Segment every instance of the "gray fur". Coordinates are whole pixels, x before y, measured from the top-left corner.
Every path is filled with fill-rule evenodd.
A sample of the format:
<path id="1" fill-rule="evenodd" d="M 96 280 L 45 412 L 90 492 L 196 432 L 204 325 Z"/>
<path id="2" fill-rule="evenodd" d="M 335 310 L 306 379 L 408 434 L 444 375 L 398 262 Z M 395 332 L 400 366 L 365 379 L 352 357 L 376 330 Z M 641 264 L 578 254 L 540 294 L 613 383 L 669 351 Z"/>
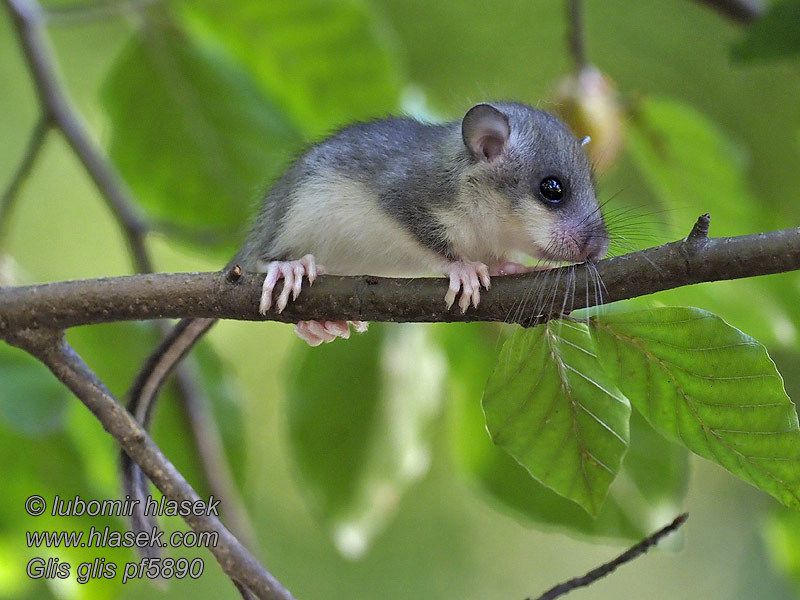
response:
<path id="1" fill-rule="evenodd" d="M 547 113 L 519 103 L 494 103 L 494 107 L 508 117 L 511 134 L 500 158 L 490 163 L 473 155 L 463 142 L 461 121 L 439 124 L 427 124 L 406 118 L 391 118 L 348 126 L 312 147 L 296 161 L 274 185 L 267 196 L 250 235 L 236 259 L 246 269 L 255 270 L 258 262 L 296 259 L 310 251 L 300 239 L 296 247 L 278 247 L 275 240 L 286 222 L 286 215 L 296 198 L 293 194 L 305 184 L 319 178 L 357 182 L 367 189 L 379 210 L 393 219 L 424 246 L 449 261 L 460 259 L 482 260 L 478 257 L 461 256 L 441 215 L 462 212 L 492 194 L 502 194 L 512 211 L 539 210 L 545 205 L 535 195 L 542 177 L 556 175 L 565 184 L 568 195 L 559 207 L 546 207 L 558 220 L 572 223 L 572 230 L 604 240 L 607 235 L 596 202 L 591 168 L 580 143 L 561 121 Z M 369 227 L 369 220 L 365 219 L 364 227 Z"/>

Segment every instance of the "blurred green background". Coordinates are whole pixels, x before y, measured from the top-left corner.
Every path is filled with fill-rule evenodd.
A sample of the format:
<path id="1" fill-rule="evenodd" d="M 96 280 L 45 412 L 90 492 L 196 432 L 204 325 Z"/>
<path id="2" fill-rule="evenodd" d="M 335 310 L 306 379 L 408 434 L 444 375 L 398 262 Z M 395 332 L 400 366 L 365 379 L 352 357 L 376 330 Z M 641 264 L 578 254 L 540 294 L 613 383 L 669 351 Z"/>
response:
<path id="1" fill-rule="evenodd" d="M 523 598 L 593 568 L 686 509 L 692 515 L 682 534 L 574 598 L 639 598 L 778 599 L 800 597 L 800 518 L 716 466 L 680 453 L 654 467 L 652 490 L 638 488 L 624 477 L 614 483 L 606 512 L 594 523 L 575 506 L 544 491 L 489 443 L 481 422 L 480 395 L 499 345 L 497 328 L 484 326 L 374 326 L 367 336 L 309 351 L 284 324 L 224 322 L 215 327 L 198 358 L 235 477 L 252 518 L 258 556 L 298 598 Z M 565 40 L 565 11 L 562 2 L 449 0 L 200 1 L 158 3 L 103 20 L 83 20 L 70 2 L 47 2 L 55 15 L 49 29 L 64 82 L 89 126 L 159 229 L 147 238 L 158 271 L 218 270 L 232 254 L 264 187 L 303 146 L 346 122 L 403 111 L 423 117 L 458 118 L 474 101 L 511 98 L 552 109 L 558 82 L 572 70 Z M 599 175 L 599 195 L 611 211 L 631 209 L 637 218 L 617 223 L 618 253 L 683 237 L 701 212 L 712 214 L 712 235 L 731 235 L 798 226 L 800 217 L 800 83 L 798 2 L 783 2 L 777 17 L 748 29 L 694 2 L 606 0 L 585 5 L 589 59 L 614 82 L 622 97 L 626 143 L 614 166 Z M 23 569 L 32 555 L 78 563 L 101 555 L 120 565 L 137 559 L 130 550 L 31 550 L 24 545 L 26 529 L 88 530 L 91 525 L 125 528 L 122 519 L 29 517 L 22 504 L 30 494 L 117 498 L 116 447 L 89 412 L 20 351 L 0 347 L 0 598 L 72 598 L 237 597 L 207 551 L 205 572 L 199 580 L 170 581 L 165 590 L 145 582 L 31 581 Z M 19 284 L 130 273 L 130 261 L 116 222 L 60 134 L 51 132 L 0 241 L 3 282 Z M 769 347 L 793 399 L 800 399 L 799 276 L 795 273 L 677 290 L 634 302 L 639 305 L 684 304 L 711 310 Z M 35 93 L 7 10 L 0 13 L 0 190 L 12 176 L 39 113 Z M 68 339 L 120 398 L 156 337 L 138 323 L 70 330 Z M 169 391 L 156 419 L 154 438 L 202 494 L 208 494 L 176 395 Z M 195 551 L 172 550 L 171 556 L 195 556 Z M 173 518 L 165 528 L 184 527 Z"/>

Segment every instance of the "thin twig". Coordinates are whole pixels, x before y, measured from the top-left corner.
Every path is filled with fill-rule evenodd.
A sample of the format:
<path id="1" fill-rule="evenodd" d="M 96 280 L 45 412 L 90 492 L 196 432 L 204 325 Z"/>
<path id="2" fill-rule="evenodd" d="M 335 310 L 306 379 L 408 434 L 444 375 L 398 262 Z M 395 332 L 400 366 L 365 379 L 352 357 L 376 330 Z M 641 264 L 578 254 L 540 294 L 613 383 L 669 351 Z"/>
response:
<path id="1" fill-rule="evenodd" d="M 462 314 L 457 308 L 447 309 L 443 300 L 449 282 L 444 278 L 393 279 L 369 276 L 351 277 L 324 275 L 279 314 L 273 310 L 263 317 L 257 310 L 264 274 L 247 273 L 234 283 L 228 281 L 227 272 L 140 275 L 0 288 L 0 338 L 15 329 L 44 327 L 61 328 L 112 321 L 194 317 L 215 319 L 270 320 L 294 323 L 304 320 L 351 320 L 413 322 L 511 321 L 528 326 L 547 321 L 552 314 L 522 314 L 517 310 L 519 299 L 533 294 L 540 285 L 547 290 L 554 306 L 561 306 L 566 295 L 570 298 L 572 310 L 622 300 L 697 283 L 726 280 L 800 270 L 800 228 L 725 238 L 709 238 L 703 246 L 679 241 L 622 256 L 605 259 L 593 267 L 604 283 L 601 294 L 586 266 L 568 267 L 530 274 L 493 277 L 491 289 L 481 294 L 481 305 Z M 574 294 L 574 289 L 587 289 L 587 294 Z M 571 269 L 575 275 L 566 276 L 564 269 Z"/>
<path id="2" fill-rule="evenodd" d="M 567 6 L 568 34 L 569 49 L 573 62 L 574 69 L 576 73 L 580 73 L 584 68 L 588 66 L 588 60 L 586 50 L 586 39 L 583 15 L 583 11 L 582 0 L 566 0 Z"/>
<path id="3" fill-rule="evenodd" d="M 704 241 L 708 239 L 708 237 L 710 226 L 710 213 L 705 213 L 699 217 L 686 239 L 687 242 L 691 242 Z"/>
<path id="4" fill-rule="evenodd" d="M 42 329 L 16 332 L 6 339 L 10 343 L 25 350 L 43 362 L 87 407 L 102 424 L 104 428 L 135 461 L 167 498 L 200 507 L 201 498 L 162 452 L 137 421 L 117 401 L 106 387 L 67 343 L 61 331 Z M 293 600 L 292 595 L 260 564 L 219 520 L 212 510 L 198 510 L 184 516 L 186 523 L 196 532 L 208 531 L 218 533 L 217 543 L 208 547 L 226 574 L 262 600 Z"/>
<path id="5" fill-rule="evenodd" d="M 50 127 L 50 123 L 44 116 L 40 116 L 33 128 L 21 160 L 0 200 L 0 246 L 6 236 L 11 214 L 22 186 L 29 175 L 40 153 Z"/>
<path id="6" fill-rule="evenodd" d="M 125 183 L 114 167 L 108 162 L 89 134 L 88 130 L 67 95 L 56 74 L 55 58 L 44 32 L 45 21 L 41 7 L 35 0 L 5 0 L 33 76 L 37 93 L 45 118 L 61 131 L 101 193 L 122 229 L 131 253 L 135 270 L 139 272 L 152 272 L 152 265 L 144 245 L 144 239 L 148 230 L 145 220 L 139 212 Z"/>
<path id="7" fill-rule="evenodd" d="M 688 513 L 684 513 L 675 518 L 673 522 L 643 540 L 613 560 L 604 564 L 582 576 L 571 579 L 552 588 L 540 596 L 535 600 L 552 600 L 580 587 L 585 587 L 608 575 L 625 563 L 630 561 L 645 553 L 665 536 L 679 528 L 688 518 Z"/>

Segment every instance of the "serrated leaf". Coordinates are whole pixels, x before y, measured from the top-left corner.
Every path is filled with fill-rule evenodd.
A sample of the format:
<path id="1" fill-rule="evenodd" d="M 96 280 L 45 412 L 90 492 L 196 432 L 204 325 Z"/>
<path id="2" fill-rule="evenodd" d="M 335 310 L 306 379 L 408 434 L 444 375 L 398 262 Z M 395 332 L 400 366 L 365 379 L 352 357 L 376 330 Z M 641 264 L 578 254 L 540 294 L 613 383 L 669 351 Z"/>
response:
<path id="1" fill-rule="evenodd" d="M 569 533 L 586 534 L 606 538 L 638 540 L 652 530 L 654 523 L 660 523 L 666 506 L 679 504 L 682 496 L 674 493 L 674 456 L 655 447 L 656 455 L 648 457 L 648 467 L 652 472 L 645 474 L 628 466 L 633 452 L 640 455 L 655 448 L 646 442 L 639 449 L 636 442 L 649 441 L 650 435 L 661 437 L 646 424 L 647 432 L 638 431 L 634 425 L 642 425 L 643 419 L 631 421 L 631 446 L 623 460 L 622 474 L 640 489 L 647 487 L 649 481 L 663 483 L 664 490 L 652 489 L 653 494 L 640 493 L 628 486 L 620 486 L 618 478 L 597 516 L 593 517 L 574 503 L 565 499 L 533 478 L 530 473 L 506 452 L 492 443 L 487 433 L 485 418 L 479 403 L 481 392 L 497 361 L 499 328 L 494 324 L 445 324 L 438 327 L 450 360 L 449 373 L 448 436 L 454 463 L 468 480 L 485 493 L 493 505 L 521 519 L 527 524 L 555 526 Z M 686 455 L 685 449 L 661 439 L 662 444 L 671 446 Z"/>
<path id="2" fill-rule="evenodd" d="M 576 502 L 592 515 L 597 515 L 620 466 L 628 446 L 630 406 L 602 369 L 597 359 L 586 325 L 554 320 L 544 326 L 516 331 L 505 343 L 496 367 L 487 384 L 482 402 L 488 430 L 493 441 L 507 451 L 539 481 L 560 494 Z"/>
<path id="3" fill-rule="evenodd" d="M 429 459 L 427 431 L 440 406 L 444 361 L 427 337 L 427 327 L 416 325 L 386 327 L 373 324 L 367 334 L 315 348 L 301 347 L 288 391 L 289 402 L 288 411 L 289 439 L 294 461 L 312 510 L 328 528 L 339 551 L 346 556 L 356 558 L 364 553 L 375 536 L 386 526 L 408 486 L 428 471 Z"/>
<path id="4" fill-rule="evenodd" d="M 110 154 L 152 219 L 178 223 L 182 226 L 213 234 L 210 239 L 197 237 L 204 248 L 214 245 L 229 253 L 238 242 L 254 203 L 263 189 L 301 145 L 302 137 L 283 112 L 264 95 L 248 73 L 223 54 L 200 46 L 174 27 L 154 24 L 147 33 L 133 38 L 116 60 L 105 81 L 102 98 L 111 121 Z"/>
<path id="5" fill-rule="evenodd" d="M 698 454 L 719 464 L 741 478 L 769 493 L 788 506 L 800 507 L 800 431 L 795 407 L 784 391 L 782 379 L 763 346 L 711 313 L 695 308 L 662 308 L 645 311 L 604 315 L 591 320 L 591 330 L 603 365 L 625 394 L 656 430 Z"/>
<path id="6" fill-rule="evenodd" d="M 399 69 L 387 30 L 381 27 L 369 4 L 361 0 L 308 0 L 301 2 L 293 0 L 245 0 L 233 3 L 222 0 L 191 1 L 181 4 L 183 15 L 196 32 L 225 46 L 255 76 L 264 91 L 280 102 L 307 134 L 315 136 L 352 121 L 378 117 L 397 109 L 400 90 Z"/>
<path id="7" fill-rule="evenodd" d="M 795 57 L 800 56 L 800 4 L 795 0 L 784 0 L 772 4 L 766 13 L 746 29 L 743 38 L 731 48 L 731 57 L 735 60 L 743 62 L 770 60 Z"/>

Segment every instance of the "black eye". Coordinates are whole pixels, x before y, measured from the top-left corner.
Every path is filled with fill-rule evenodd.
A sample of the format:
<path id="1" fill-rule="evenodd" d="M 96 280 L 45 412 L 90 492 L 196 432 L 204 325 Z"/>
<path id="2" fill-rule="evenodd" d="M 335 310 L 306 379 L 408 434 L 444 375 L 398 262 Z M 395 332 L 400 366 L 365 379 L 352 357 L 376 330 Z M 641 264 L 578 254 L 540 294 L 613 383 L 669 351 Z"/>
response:
<path id="1" fill-rule="evenodd" d="M 541 181 L 539 188 L 542 195 L 548 202 L 555 204 L 559 203 L 562 199 L 564 194 L 563 187 L 560 181 L 553 177 L 547 177 Z"/>

